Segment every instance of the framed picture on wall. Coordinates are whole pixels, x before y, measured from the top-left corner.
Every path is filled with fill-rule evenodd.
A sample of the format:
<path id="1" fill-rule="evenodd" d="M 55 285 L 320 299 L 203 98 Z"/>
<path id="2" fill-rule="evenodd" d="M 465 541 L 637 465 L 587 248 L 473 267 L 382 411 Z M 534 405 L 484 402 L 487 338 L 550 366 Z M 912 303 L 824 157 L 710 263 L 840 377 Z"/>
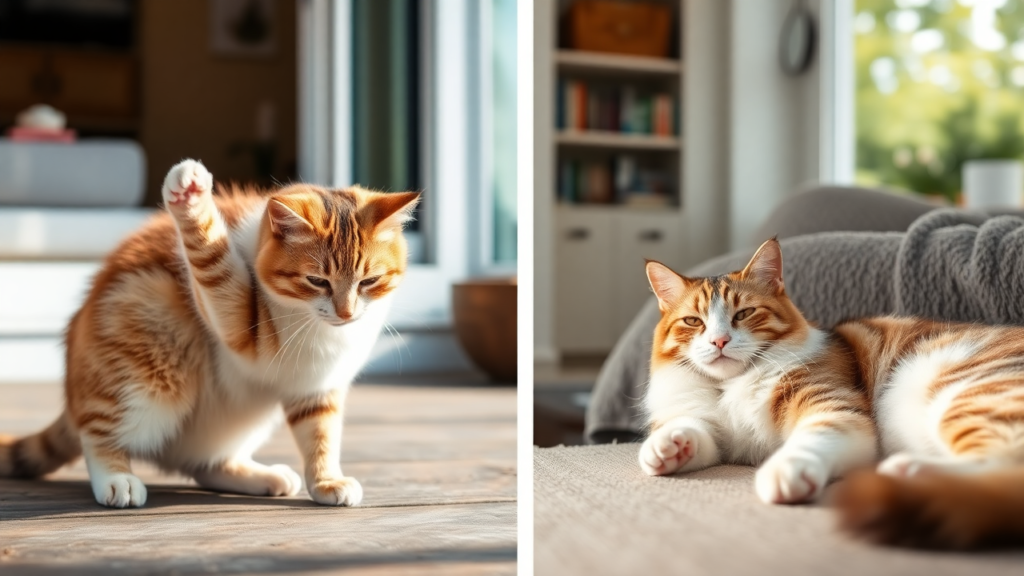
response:
<path id="1" fill-rule="evenodd" d="M 217 55 L 249 57 L 266 57 L 275 54 L 277 31 L 275 22 L 276 0 L 210 0 L 210 47 L 212 52 Z"/>

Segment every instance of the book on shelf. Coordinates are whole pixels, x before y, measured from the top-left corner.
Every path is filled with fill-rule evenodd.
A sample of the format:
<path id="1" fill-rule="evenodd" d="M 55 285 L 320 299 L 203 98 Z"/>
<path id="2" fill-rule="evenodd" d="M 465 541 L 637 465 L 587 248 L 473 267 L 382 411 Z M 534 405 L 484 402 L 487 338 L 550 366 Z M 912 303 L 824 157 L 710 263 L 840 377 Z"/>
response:
<path id="1" fill-rule="evenodd" d="M 596 85 L 592 86 L 578 80 L 560 79 L 557 87 L 556 122 L 558 128 L 564 130 L 592 130 L 665 136 L 674 135 L 676 131 L 675 120 L 676 115 L 675 102 L 671 95 L 660 92 L 652 93 L 642 92 L 630 85 L 612 86 Z"/>
<path id="2" fill-rule="evenodd" d="M 639 167 L 636 158 L 630 155 L 616 155 L 605 161 L 562 159 L 558 169 L 558 197 L 560 202 L 566 204 L 616 204 L 641 207 L 661 207 L 671 205 L 673 196 L 669 174 L 666 170 Z"/>
<path id="3" fill-rule="evenodd" d="M 670 200 L 668 196 L 662 194 L 646 193 L 635 193 L 628 196 L 624 204 L 627 206 L 635 208 L 662 208 L 670 206 Z"/>

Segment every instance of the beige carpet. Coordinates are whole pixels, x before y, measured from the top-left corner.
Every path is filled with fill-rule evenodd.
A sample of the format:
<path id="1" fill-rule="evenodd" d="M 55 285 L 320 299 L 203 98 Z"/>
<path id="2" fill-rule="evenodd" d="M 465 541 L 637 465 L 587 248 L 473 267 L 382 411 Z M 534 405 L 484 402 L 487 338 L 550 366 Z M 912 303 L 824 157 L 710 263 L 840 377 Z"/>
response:
<path id="1" fill-rule="evenodd" d="M 807 575 L 853 574 L 871 576 L 894 574 L 935 576 L 1024 574 L 1024 553 L 942 554 L 879 548 L 849 540 L 835 531 L 833 513 L 824 506 L 770 506 L 760 503 L 753 491 L 753 468 L 726 465 L 682 476 L 650 478 L 642 474 L 637 463 L 638 443 L 581 447 L 561 447 L 535 450 L 535 567 L 537 576 L 558 575 L 638 574 Z"/>

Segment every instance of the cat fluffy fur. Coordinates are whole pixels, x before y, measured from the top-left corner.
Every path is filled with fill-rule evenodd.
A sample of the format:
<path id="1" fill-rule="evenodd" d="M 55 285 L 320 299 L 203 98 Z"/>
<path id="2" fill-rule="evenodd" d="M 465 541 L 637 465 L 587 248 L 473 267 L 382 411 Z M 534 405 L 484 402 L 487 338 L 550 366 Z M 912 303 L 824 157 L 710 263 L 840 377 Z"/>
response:
<path id="1" fill-rule="evenodd" d="M 58 420 L 43 432 L 20 440 L 0 439 L 0 477 L 39 477 L 84 454 L 95 498 L 101 504 L 114 507 L 142 506 L 147 497 L 145 485 L 131 473 L 131 459 L 147 459 L 166 471 L 184 474 L 211 489 L 257 495 L 280 496 L 296 494 L 304 481 L 312 499 L 326 505 L 356 505 L 363 495 L 359 482 L 342 474 L 340 460 L 343 399 L 349 384 L 366 361 L 387 314 L 391 294 L 401 280 L 406 267 L 406 246 L 401 230 L 419 196 L 414 193 L 381 194 L 356 188 L 329 190 L 300 183 L 269 193 L 227 187 L 214 196 L 212 175 L 200 163 L 187 159 L 171 169 L 162 188 L 166 210 L 121 244 L 106 260 L 84 303 L 67 328 L 66 407 Z M 252 454 L 284 416 L 288 422 L 305 461 L 302 477 L 285 465 L 267 466 L 253 461 Z"/>
<path id="2" fill-rule="evenodd" d="M 885 458 L 874 472 L 858 472 L 841 485 L 837 499 L 845 528 L 879 542 L 950 548 L 968 548 L 1024 540 L 1024 490 L 1020 489 L 1024 451 L 1024 328 L 951 324 L 913 318 L 883 317 L 845 322 L 829 334 L 810 325 L 788 299 L 783 286 L 781 249 L 774 239 L 765 243 L 744 270 L 716 278 L 691 279 L 680 276 L 657 262 L 648 262 L 648 275 L 663 313 L 655 332 L 650 385 L 644 400 L 651 431 L 640 451 L 640 467 L 651 475 L 693 470 L 723 462 L 759 465 L 754 488 L 762 500 L 772 503 L 797 503 L 818 498 L 829 481 Z"/>
<path id="3" fill-rule="evenodd" d="M 760 499 L 772 503 L 791 503 L 817 498 L 831 479 L 876 458 L 875 432 L 868 403 L 853 379 L 854 360 L 840 342 L 810 325 L 784 294 L 781 253 L 777 242 L 766 243 L 743 271 L 712 279 L 687 279 L 658 263 L 648 262 L 648 275 L 662 311 L 662 318 L 655 330 L 650 384 L 643 403 L 649 416 L 650 434 L 640 449 L 640 465 L 647 474 L 657 475 L 689 471 L 724 462 L 760 465 L 754 486 Z M 846 379 L 836 379 L 820 368 L 823 363 Z"/>

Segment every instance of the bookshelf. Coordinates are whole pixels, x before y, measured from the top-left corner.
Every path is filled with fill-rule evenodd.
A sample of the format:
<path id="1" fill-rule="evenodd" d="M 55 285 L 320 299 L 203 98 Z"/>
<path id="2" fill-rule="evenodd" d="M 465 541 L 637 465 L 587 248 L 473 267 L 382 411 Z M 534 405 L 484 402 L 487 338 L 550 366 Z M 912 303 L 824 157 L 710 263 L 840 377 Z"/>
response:
<path id="1" fill-rule="evenodd" d="M 630 76 L 656 75 L 677 76 L 682 73 L 683 67 L 680 60 L 673 58 L 661 58 L 600 53 L 568 49 L 561 49 L 555 53 L 555 62 L 560 72 L 581 71 L 598 71 L 608 74 L 618 74 Z"/>
<path id="2" fill-rule="evenodd" d="M 678 151 L 682 143 L 679 138 L 674 136 L 665 136 L 634 134 L 626 134 L 619 132 L 592 130 L 581 131 L 575 130 L 561 130 L 556 135 L 555 140 L 556 144 L 566 147 L 583 147 L 631 150 L 653 150 Z"/>
<path id="3" fill-rule="evenodd" d="M 535 68 L 537 96 L 551 99 L 536 108 L 545 119 L 535 123 L 535 142 L 540 160 L 535 161 L 538 200 L 551 215 L 547 241 L 538 236 L 538 249 L 547 248 L 551 252 L 553 339 L 557 356 L 607 354 L 651 293 L 643 270 L 646 257 L 680 269 L 686 257 L 683 182 L 683 102 L 685 71 L 681 36 L 686 0 L 641 0 L 670 7 L 672 21 L 669 52 L 663 58 L 577 50 L 568 36 L 567 18 L 575 0 L 560 0 L 548 4 L 555 26 L 535 39 Z"/>

